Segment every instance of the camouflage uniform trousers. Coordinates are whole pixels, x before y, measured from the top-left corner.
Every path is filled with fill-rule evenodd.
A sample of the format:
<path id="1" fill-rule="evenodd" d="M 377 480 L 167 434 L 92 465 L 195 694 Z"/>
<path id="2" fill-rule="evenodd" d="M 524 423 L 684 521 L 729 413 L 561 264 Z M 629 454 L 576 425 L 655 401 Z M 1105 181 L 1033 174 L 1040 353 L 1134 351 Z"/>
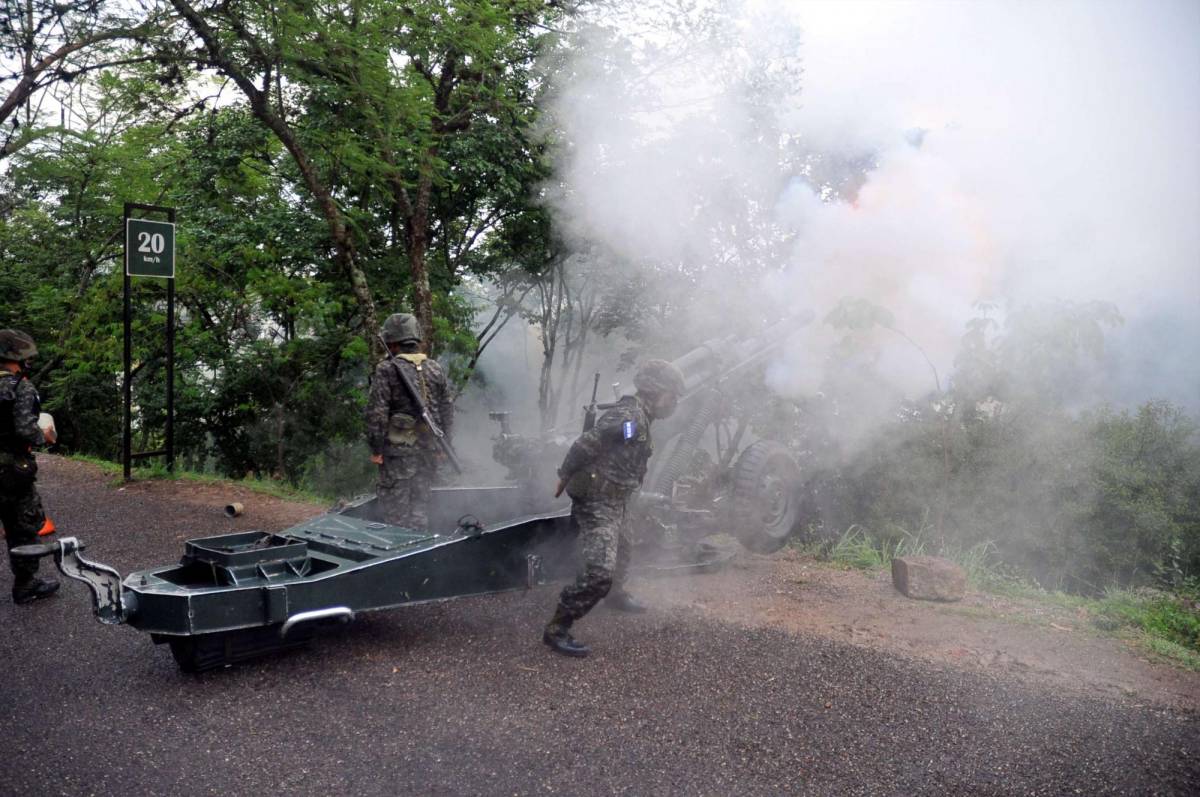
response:
<path id="1" fill-rule="evenodd" d="M 378 504 L 383 521 L 392 525 L 422 530 L 428 528 L 428 508 L 437 468 L 435 452 L 419 448 L 414 448 L 408 451 L 384 454 L 384 462 L 379 468 L 377 495 Z"/>
<path id="2" fill-rule="evenodd" d="M 23 545 L 36 544 L 37 534 L 45 520 L 41 499 L 35 485 L 29 484 L 26 488 L 17 490 L 0 489 L 0 521 L 4 528 L 7 545 L 9 549 Z M 14 577 L 14 587 L 32 581 L 39 567 L 38 559 L 17 559 L 10 556 L 10 564 Z"/>
<path id="3" fill-rule="evenodd" d="M 581 563 L 575 582 L 564 588 L 560 596 L 560 604 L 573 623 L 583 617 L 614 588 L 621 590 L 627 578 L 632 544 L 627 523 L 626 506 L 627 497 L 605 496 L 590 496 L 586 498 L 574 497 L 572 505 L 572 520 L 578 528 Z"/>

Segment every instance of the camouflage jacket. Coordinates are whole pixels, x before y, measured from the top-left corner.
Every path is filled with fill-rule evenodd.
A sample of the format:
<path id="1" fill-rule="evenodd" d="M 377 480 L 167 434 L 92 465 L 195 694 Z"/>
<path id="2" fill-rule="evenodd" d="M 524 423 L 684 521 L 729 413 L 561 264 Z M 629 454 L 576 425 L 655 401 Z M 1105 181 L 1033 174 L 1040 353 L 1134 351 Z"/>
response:
<path id="1" fill-rule="evenodd" d="M 397 454 L 417 448 L 432 449 L 436 447 L 435 437 L 421 418 L 421 412 L 397 374 L 398 367 L 404 369 L 413 385 L 422 393 L 422 397 L 434 420 L 449 438 L 453 419 L 453 410 L 448 381 L 438 361 L 415 354 L 402 354 L 381 362 L 375 369 L 366 411 L 367 437 L 372 454 Z"/>
<path id="2" fill-rule="evenodd" d="M 45 440 L 37 422 L 40 411 L 40 398 L 34 386 L 24 377 L 4 371 L 0 376 L 0 458 L 31 457 L 30 447 L 44 444 Z"/>
<path id="3" fill-rule="evenodd" d="M 651 418 L 641 400 L 635 396 L 623 396 L 617 404 L 602 415 L 591 429 L 580 436 L 571 447 L 558 471 L 559 477 L 568 480 L 568 492 L 573 496 L 580 496 L 597 489 L 602 490 L 610 486 L 622 491 L 634 490 L 642 483 L 652 451 L 650 434 Z"/>

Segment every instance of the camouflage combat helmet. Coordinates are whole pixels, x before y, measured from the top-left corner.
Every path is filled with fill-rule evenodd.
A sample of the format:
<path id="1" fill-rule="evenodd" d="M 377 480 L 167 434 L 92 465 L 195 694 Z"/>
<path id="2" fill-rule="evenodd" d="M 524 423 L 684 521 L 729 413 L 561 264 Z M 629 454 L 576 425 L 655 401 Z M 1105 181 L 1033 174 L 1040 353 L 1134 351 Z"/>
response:
<path id="1" fill-rule="evenodd" d="M 684 393 L 684 377 L 678 368 L 665 360 L 657 359 L 652 359 L 644 362 L 637 372 L 634 378 L 634 384 L 639 391 L 652 394 L 671 393 L 678 397 Z"/>
<path id="2" fill-rule="evenodd" d="M 20 362 L 36 356 L 37 348 L 33 340 L 28 334 L 18 330 L 10 329 L 0 330 L 0 360 Z"/>
<path id="3" fill-rule="evenodd" d="M 396 313 L 389 316 L 384 323 L 382 329 L 382 337 L 386 343 L 401 343 L 421 340 L 421 332 L 419 324 L 415 316 L 405 313 Z"/>

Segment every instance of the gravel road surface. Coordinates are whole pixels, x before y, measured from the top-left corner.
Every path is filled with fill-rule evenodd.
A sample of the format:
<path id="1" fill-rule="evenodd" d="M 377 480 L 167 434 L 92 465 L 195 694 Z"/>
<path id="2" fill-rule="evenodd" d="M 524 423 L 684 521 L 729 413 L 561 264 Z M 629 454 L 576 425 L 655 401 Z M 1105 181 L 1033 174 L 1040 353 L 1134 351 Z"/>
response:
<path id="1" fill-rule="evenodd" d="M 553 588 L 457 601 L 366 616 L 308 649 L 197 676 L 179 673 L 168 651 L 131 628 L 102 626 L 93 619 L 83 584 L 66 582 L 58 598 L 19 608 L 6 600 L 12 577 L 6 570 L 0 602 L 4 694 L 0 706 L 0 793 L 16 795 L 344 794 L 349 795 L 639 795 L 1200 794 L 1200 716 L 1164 708 L 1058 692 L 1014 680 L 912 662 L 817 637 L 725 626 L 687 609 L 656 610 L 633 618 L 598 609 L 579 629 L 596 651 L 587 661 L 558 658 L 540 644 L 539 629 L 557 598 Z M 255 508 L 273 506 L 274 528 L 288 515 L 273 499 L 249 498 L 247 515 L 232 522 L 221 515 L 219 489 L 161 483 L 120 489 L 86 465 L 43 456 L 41 489 L 61 534 L 83 538 L 90 557 L 126 572 L 178 560 L 184 538 L 255 528 Z M 296 505 L 294 522 L 314 509 Z"/>

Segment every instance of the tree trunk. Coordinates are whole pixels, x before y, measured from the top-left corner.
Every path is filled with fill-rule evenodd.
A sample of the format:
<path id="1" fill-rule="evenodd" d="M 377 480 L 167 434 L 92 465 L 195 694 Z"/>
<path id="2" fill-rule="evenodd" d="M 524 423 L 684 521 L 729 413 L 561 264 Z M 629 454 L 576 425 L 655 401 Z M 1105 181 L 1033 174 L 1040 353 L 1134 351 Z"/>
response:
<path id="1" fill-rule="evenodd" d="M 283 402 L 277 402 L 275 406 L 275 434 L 276 442 L 274 479 L 283 480 L 285 476 L 284 460 L 286 423 Z"/>
<path id="2" fill-rule="evenodd" d="M 432 159 L 436 157 L 436 148 L 430 148 L 428 155 L 429 160 L 423 165 L 419 179 L 412 215 L 408 223 L 409 262 L 412 285 L 412 303 L 415 315 L 423 333 L 422 352 L 430 353 L 434 331 L 433 318 L 433 301 L 426 258 L 428 246 L 429 209 L 432 186 Z"/>
<path id="3" fill-rule="evenodd" d="M 172 4 L 204 43 L 207 54 L 207 62 L 233 80 L 247 98 L 254 116 L 275 134 L 294 160 L 306 186 L 326 219 L 336 254 L 335 260 L 347 276 L 361 314 L 364 330 L 374 359 L 382 359 L 385 355 L 383 344 L 378 338 L 379 323 L 372 295 L 365 274 L 359 266 L 352 235 L 329 187 L 324 184 L 303 147 L 287 122 L 271 108 L 268 94 L 257 87 L 247 74 L 237 67 L 224 51 L 215 32 L 198 12 L 184 0 L 171 0 Z M 257 49 L 257 43 L 250 39 L 246 43 Z"/>

